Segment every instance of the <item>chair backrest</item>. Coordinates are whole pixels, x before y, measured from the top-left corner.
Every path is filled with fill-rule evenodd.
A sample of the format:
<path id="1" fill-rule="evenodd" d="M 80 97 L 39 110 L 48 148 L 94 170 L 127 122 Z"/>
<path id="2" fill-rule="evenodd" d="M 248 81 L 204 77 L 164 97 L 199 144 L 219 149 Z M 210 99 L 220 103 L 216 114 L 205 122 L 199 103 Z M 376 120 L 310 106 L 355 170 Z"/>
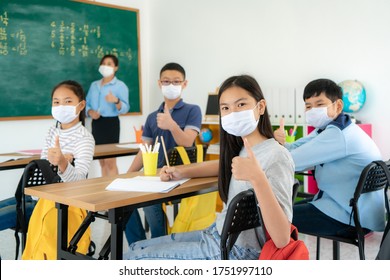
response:
<path id="1" fill-rule="evenodd" d="M 385 163 L 387 168 L 386 177 L 387 175 L 387 184 L 384 191 L 385 201 L 386 214 L 387 221 L 380 245 L 379 251 L 376 257 L 377 260 L 390 260 L 390 210 L 388 192 L 389 187 L 390 183 L 390 160 Z M 382 162 L 382 167 L 385 168 L 384 164 Z"/>
<path id="2" fill-rule="evenodd" d="M 355 193 L 353 197 L 358 198 L 361 194 L 380 190 L 384 188 L 389 184 L 388 179 L 386 173 L 386 169 L 388 170 L 390 163 L 388 162 L 386 163 L 382 161 L 373 161 L 364 168 L 359 179 Z"/>
<path id="3" fill-rule="evenodd" d="M 245 230 L 256 228 L 262 225 L 263 223 L 261 214 L 260 209 L 257 204 L 257 200 L 254 192 L 252 189 L 241 192 L 234 197 L 228 207 L 221 235 L 221 241 L 220 245 L 221 253 L 221 259 L 228 259 L 228 254 L 236 241 L 240 233 Z M 264 239 L 263 241 L 259 243 L 264 243 Z"/>
<path id="4" fill-rule="evenodd" d="M 292 190 L 292 204 L 294 204 L 294 203 L 299 191 L 300 183 L 298 179 L 295 179 L 294 182 Z"/>
<path id="5" fill-rule="evenodd" d="M 187 157 L 185 156 L 187 155 L 189 163 L 203 162 L 205 159 L 207 149 L 207 145 L 202 145 L 198 144 L 198 145 L 190 147 L 175 147 L 171 149 L 167 152 L 168 156 L 169 164 L 172 166 L 185 164 L 189 164 L 183 161 L 182 156 Z M 184 150 L 186 152 L 186 155 L 184 154 L 180 151 L 180 149 Z"/>
<path id="6" fill-rule="evenodd" d="M 353 198 L 350 201 L 350 206 L 352 207 L 352 211 L 355 224 L 355 226 L 359 232 L 362 230 L 360 220 L 358 205 L 358 201 L 361 195 L 362 194 L 377 191 L 384 190 L 385 194 L 386 202 L 388 204 L 387 195 L 387 190 L 390 180 L 390 175 L 389 171 L 390 161 L 385 162 L 381 161 L 373 161 L 366 166 L 361 173 L 357 186 L 355 190 Z M 387 215 L 389 215 L 388 205 L 386 205 Z"/>

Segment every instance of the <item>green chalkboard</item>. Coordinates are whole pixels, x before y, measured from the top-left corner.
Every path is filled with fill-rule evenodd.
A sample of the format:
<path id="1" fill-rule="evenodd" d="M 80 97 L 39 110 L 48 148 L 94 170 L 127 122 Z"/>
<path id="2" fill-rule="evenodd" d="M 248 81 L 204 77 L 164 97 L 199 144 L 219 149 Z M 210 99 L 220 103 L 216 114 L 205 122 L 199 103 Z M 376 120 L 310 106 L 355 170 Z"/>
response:
<path id="1" fill-rule="evenodd" d="M 118 79 L 122 80 L 129 88 L 130 113 L 141 113 L 141 103 L 138 10 L 86 1 L 52 0 L 0 0 L 0 120 L 18 118 L 39 118 L 51 115 L 51 91 L 56 84 L 64 80 L 75 80 L 81 83 L 87 93 L 92 82 L 101 78 L 98 69 L 101 57 L 109 53 L 117 55 L 119 59 Z"/>

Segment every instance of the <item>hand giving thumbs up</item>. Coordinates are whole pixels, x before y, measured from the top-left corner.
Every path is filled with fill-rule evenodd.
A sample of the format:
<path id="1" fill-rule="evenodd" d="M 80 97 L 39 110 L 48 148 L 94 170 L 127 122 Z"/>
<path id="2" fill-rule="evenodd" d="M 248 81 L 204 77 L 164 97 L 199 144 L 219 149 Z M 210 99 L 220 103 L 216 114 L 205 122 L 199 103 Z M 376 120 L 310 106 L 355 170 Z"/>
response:
<path id="1" fill-rule="evenodd" d="M 281 144 L 284 145 L 286 141 L 286 133 L 284 125 L 284 118 L 281 118 L 280 120 L 280 124 L 279 128 L 274 131 L 274 136 L 277 141 Z"/>
<path id="2" fill-rule="evenodd" d="M 172 118 L 167 104 L 165 102 L 164 111 L 163 113 L 158 113 L 157 116 L 157 126 L 162 129 L 167 130 L 174 127 L 176 123 Z"/>
<path id="3" fill-rule="evenodd" d="M 48 160 L 52 165 L 59 166 L 62 164 L 67 163 L 67 161 L 64 156 L 62 152 L 60 147 L 59 136 L 56 136 L 55 140 L 54 147 L 48 149 Z"/>
<path id="4" fill-rule="evenodd" d="M 262 171 L 261 167 L 254 154 L 251 148 L 247 139 L 246 137 L 244 140 L 244 145 L 247 152 L 247 157 L 243 157 L 237 156 L 233 158 L 232 163 L 232 174 L 236 180 L 240 180 L 249 181 L 255 180 L 258 175 Z"/>

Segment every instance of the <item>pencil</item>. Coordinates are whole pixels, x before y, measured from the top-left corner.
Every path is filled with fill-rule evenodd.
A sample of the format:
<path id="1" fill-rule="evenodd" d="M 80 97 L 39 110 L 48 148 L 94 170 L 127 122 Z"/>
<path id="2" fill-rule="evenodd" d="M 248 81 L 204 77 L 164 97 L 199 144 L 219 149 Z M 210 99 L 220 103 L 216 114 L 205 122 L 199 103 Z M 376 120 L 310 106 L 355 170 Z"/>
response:
<path id="1" fill-rule="evenodd" d="M 162 135 L 159 137 L 161 138 L 161 142 L 162 144 L 165 157 L 166 161 L 168 167 L 170 167 L 168 158 L 166 149 L 164 139 Z"/>
<path id="2" fill-rule="evenodd" d="M 291 136 L 295 136 L 294 135 L 297 129 L 297 124 L 295 124 L 291 134 Z"/>
<path id="3" fill-rule="evenodd" d="M 158 137 L 160 136 L 157 136 L 155 140 L 155 142 L 154 146 L 156 146 L 158 142 Z"/>

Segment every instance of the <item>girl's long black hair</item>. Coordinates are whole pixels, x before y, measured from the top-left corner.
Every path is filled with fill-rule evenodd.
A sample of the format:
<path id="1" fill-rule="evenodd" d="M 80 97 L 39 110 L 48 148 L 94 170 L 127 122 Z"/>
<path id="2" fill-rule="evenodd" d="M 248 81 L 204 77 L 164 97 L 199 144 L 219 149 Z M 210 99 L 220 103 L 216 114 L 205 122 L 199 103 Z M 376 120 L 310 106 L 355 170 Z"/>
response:
<path id="1" fill-rule="evenodd" d="M 232 159 L 236 156 L 238 156 L 244 144 L 242 138 L 230 134 L 223 130 L 221 123 L 221 115 L 219 111 L 220 131 L 220 153 L 219 168 L 220 172 L 218 180 L 218 187 L 221 198 L 225 203 L 227 202 L 230 182 L 232 174 L 231 167 Z M 218 98 L 219 103 L 221 95 L 229 88 L 236 87 L 244 89 L 258 102 L 263 99 L 265 99 L 262 91 L 259 85 L 255 79 L 248 75 L 242 75 L 238 76 L 233 76 L 224 81 L 219 89 Z M 262 135 L 268 138 L 274 138 L 273 131 L 266 107 L 263 115 L 260 118 L 257 128 Z"/>

